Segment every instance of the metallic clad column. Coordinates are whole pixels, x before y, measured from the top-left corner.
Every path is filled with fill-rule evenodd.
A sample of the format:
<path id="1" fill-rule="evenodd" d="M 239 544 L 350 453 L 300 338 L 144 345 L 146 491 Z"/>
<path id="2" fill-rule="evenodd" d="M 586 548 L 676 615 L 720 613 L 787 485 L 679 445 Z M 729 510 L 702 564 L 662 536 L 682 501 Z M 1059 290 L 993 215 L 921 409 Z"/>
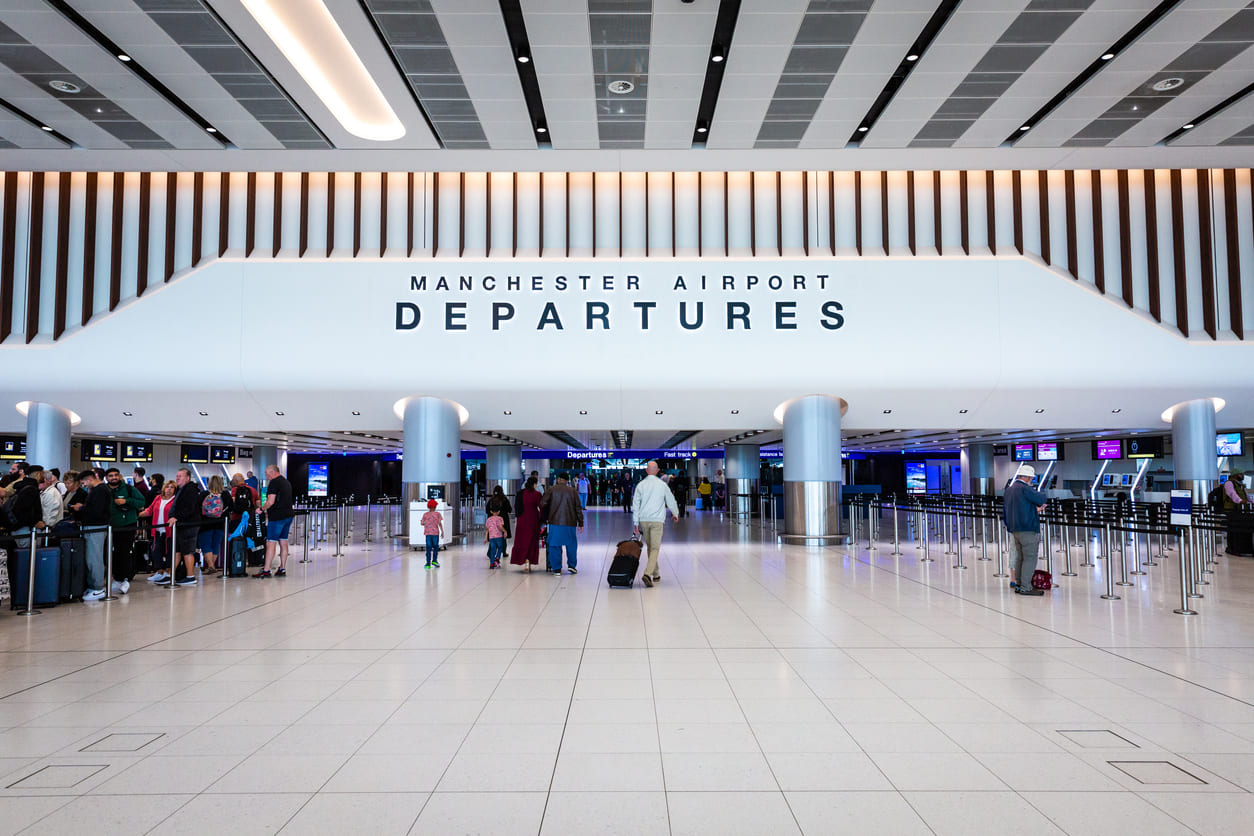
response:
<path id="1" fill-rule="evenodd" d="M 252 469 L 260 487 L 267 484 L 266 468 L 270 466 L 278 466 L 278 448 L 273 445 L 254 445 L 253 450 Z"/>
<path id="2" fill-rule="evenodd" d="M 402 474 L 406 512 L 403 516 L 407 521 L 409 501 L 426 501 L 428 487 L 435 485 L 442 486 L 452 520 L 451 531 L 454 536 L 462 535 L 463 527 L 460 512 L 461 460 L 460 451 L 460 428 L 465 410 L 459 405 L 444 399 L 423 396 L 410 398 L 397 405 L 403 420 L 403 451 Z"/>
<path id="3" fill-rule="evenodd" d="M 758 491 L 761 471 L 760 446 L 756 444 L 730 444 L 725 446 L 725 468 L 724 473 L 727 502 L 727 511 L 735 517 L 744 516 L 752 516 L 756 511 Z"/>
<path id="4" fill-rule="evenodd" d="M 964 447 L 960 450 L 963 486 L 966 493 L 990 496 L 994 494 L 994 446 L 987 444 L 977 444 Z"/>
<path id="5" fill-rule="evenodd" d="M 840 534 L 840 507 L 842 468 L 841 453 L 841 418 L 848 405 L 841 399 L 826 395 L 807 395 L 788 402 L 782 406 L 784 499 L 785 503 L 784 532 L 780 538 L 786 542 L 817 543 L 840 541 L 846 538 Z"/>
<path id="6" fill-rule="evenodd" d="M 522 475 L 521 447 L 517 445 L 490 445 L 486 447 L 487 459 L 486 469 L 487 491 L 490 496 L 495 486 L 499 485 L 508 499 L 512 502 L 521 484 L 520 480 Z"/>
<path id="7" fill-rule="evenodd" d="M 1191 490 L 1194 505 L 1205 504 L 1207 495 L 1218 478 L 1218 468 L 1215 441 L 1217 404 L 1213 399 L 1203 398 L 1180 403 L 1164 412 L 1163 418 L 1171 423 L 1172 431 L 1174 474 L 1177 489 Z M 1222 409 L 1222 401 L 1217 407 Z"/>
<path id="8" fill-rule="evenodd" d="M 32 402 L 27 405 L 26 417 L 27 421 L 26 437 L 27 445 L 26 460 L 46 468 L 56 467 L 65 470 L 75 464 L 71 459 L 71 427 L 76 421 L 76 416 L 68 410 L 54 405 L 40 402 Z"/>

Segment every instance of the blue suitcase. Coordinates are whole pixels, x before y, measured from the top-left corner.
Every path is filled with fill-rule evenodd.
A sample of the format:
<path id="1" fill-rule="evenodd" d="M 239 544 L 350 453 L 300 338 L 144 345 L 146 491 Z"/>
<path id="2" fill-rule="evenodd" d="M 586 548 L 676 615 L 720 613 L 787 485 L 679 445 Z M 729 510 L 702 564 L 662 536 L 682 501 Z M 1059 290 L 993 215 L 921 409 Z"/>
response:
<path id="1" fill-rule="evenodd" d="M 60 600 L 60 582 L 61 550 L 59 546 L 37 548 L 36 555 L 34 598 L 37 607 L 56 606 Z M 11 576 L 12 605 L 14 609 L 25 608 L 29 587 L 30 549 L 16 549 L 14 571 Z"/>

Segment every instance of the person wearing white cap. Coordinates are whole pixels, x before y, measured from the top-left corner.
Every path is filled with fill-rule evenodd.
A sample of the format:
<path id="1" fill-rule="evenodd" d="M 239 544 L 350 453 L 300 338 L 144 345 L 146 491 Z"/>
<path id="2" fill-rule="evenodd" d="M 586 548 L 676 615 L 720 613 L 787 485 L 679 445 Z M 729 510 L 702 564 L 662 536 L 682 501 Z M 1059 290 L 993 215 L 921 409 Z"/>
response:
<path id="1" fill-rule="evenodd" d="M 1032 587 L 1032 577 L 1037 565 L 1040 537 L 1038 512 L 1045 507 L 1047 496 L 1031 487 L 1031 481 L 1035 476 L 1035 469 L 1029 465 L 1022 465 L 1004 495 L 1004 521 L 1008 532 L 1011 557 L 1011 584 L 1017 594 L 1036 596 L 1044 595 L 1044 591 Z"/>

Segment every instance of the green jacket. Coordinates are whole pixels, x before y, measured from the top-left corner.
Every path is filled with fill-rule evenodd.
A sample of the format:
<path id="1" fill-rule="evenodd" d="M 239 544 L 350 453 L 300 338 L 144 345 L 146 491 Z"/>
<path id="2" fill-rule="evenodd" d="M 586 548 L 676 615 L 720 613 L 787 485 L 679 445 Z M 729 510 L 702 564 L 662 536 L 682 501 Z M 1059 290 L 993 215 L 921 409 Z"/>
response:
<path id="1" fill-rule="evenodd" d="M 134 525 L 137 521 L 137 513 L 144 509 L 145 505 L 143 497 L 134 486 L 122 481 L 116 489 L 110 489 L 110 526 L 115 528 Z M 112 501 L 121 498 L 126 500 L 125 504 L 119 505 Z"/>

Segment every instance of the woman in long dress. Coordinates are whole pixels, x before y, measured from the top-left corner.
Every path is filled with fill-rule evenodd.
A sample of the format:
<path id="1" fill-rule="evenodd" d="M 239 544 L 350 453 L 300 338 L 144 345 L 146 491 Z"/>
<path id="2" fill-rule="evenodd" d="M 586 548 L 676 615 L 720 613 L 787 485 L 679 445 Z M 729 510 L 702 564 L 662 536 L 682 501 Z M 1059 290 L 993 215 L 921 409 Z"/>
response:
<path id="1" fill-rule="evenodd" d="M 538 564 L 540 551 L 539 546 L 541 525 L 539 514 L 539 507 L 541 495 L 535 488 L 537 481 L 535 477 L 529 477 L 523 490 L 520 494 L 521 502 L 515 504 L 516 523 L 510 561 L 514 565 L 522 565 L 525 572 L 531 572 L 531 566 Z"/>

